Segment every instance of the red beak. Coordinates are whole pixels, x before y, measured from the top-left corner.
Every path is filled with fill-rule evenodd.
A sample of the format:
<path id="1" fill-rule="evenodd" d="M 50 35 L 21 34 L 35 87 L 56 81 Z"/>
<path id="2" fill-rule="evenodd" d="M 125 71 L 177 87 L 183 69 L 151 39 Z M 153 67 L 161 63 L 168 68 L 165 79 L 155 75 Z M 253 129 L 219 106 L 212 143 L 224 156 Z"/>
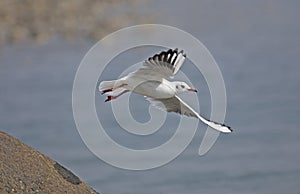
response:
<path id="1" fill-rule="evenodd" d="M 197 90 L 193 88 L 186 89 L 189 91 L 196 92 L 197 92 Z"/>

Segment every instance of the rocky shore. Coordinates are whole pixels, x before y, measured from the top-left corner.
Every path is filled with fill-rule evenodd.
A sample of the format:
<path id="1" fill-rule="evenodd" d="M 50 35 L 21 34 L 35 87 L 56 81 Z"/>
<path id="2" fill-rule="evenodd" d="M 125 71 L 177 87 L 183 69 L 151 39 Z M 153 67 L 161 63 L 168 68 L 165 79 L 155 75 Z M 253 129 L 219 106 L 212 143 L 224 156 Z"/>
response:
<path id="1" fill-rule="evenodd" d="M 139 23 L 153 23 L 153 20 L 148 16 L 144 16 L 133 11 L 138 4 L 139 1 L 133 0 L 113 0 L 99 1 L 93 0 L 87 1 L 83 0 L 65 1 L 54 0 L 50 1 L 46 0 L 0 0 L 0 44 L 8 44 L 31 41 L 39 43 L 45 43 L 53 38 L 61 38 L 73 41 L 82 38 L 93 40 L 99 40 L 104 36 L 122 27 L 133 25 Z"/>
<path id="2" fill-rule="evenodd" d="M 97 193 L 75 175 L 67 169 L 43 154 L 24 144 L 13 137 L 3 132 L 0 132 L 0 194 L 11 193 L 67 193 L 84 194 L 86 193 L 93 194 Z"/>

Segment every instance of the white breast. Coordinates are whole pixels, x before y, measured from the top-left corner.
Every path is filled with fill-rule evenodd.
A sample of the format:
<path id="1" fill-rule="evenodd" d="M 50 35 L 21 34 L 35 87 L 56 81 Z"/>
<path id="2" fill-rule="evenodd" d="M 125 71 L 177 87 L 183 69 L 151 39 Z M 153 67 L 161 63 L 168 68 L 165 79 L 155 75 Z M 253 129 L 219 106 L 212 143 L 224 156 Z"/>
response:
<path id="1" fill-rule="evenodd" d="M 142 83 L 133 89 L 133 92 L 138 94 L 153 98 L 157 99 L 162 98 L 170 98 L 174 96 L 175 94 L 175 90 L 169 85 L 165 83 L 162 83 L 158 81 L 147 81 Z"/>

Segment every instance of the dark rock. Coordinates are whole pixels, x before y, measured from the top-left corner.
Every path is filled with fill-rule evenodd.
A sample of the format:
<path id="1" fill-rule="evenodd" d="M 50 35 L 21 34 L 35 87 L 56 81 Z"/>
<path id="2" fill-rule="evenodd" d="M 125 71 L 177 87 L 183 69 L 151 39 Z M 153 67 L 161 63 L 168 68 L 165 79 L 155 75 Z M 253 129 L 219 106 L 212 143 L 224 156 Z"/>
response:
<path id="1" fill-rule="evenodd" d="M 9 193 L 74 193 L 83 194 L 87 193 L 92 194 L 97 193 L 74 174 L 53 160 L 30 147 L 22 143 L 18 140 L 0 131 L 0 194 Z"/>

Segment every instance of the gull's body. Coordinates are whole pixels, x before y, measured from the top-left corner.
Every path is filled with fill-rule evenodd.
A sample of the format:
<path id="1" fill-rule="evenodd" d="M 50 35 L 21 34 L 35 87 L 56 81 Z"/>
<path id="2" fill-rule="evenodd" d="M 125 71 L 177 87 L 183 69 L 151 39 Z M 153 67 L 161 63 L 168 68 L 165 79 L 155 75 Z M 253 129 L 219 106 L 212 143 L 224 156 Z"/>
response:
<path id="1" fill-rule="evenodd" d="M 124 89 L 121 93 L 115 96 L 108 96 L 106 101 L 110 101 L 117 98 L 127 92 L 133 92 L 145 96 L 151 104 L 160 109 L 170 112 L 174 112 L 199 119 L 203 122 L 216 130 L 226 133 L 230 133 L 232 130 L 228 126 L 207 120 L 201 116 L 178 97 L 178 94 L 189 91 L 197 92 L 196 90 L 190 87 L 184 82 L 175 81 L 173 82 L 167 80 L 167 78 L 172 79 L 179 70 L 183 63 L 186 57 L 183 51 L 169 49 L 153 56 L 146 60 L 141 68 L 120 79 L 111 81 L 104 81 L 100 83 L 99 90 L 103 93 L 112 92 L 118 89 Z"/>
<path id="2" fill-rule="evenodd" d="M 134 82 L 136 77 L 132 77 L 128 76 L 130 77 L 124 77 L 128 79 L 126 79 L 126 83 L 128 83 L 128 85 L 122 86 L 126 89 L 138 94 L 149 97 L 154 98 L 161 99 L 170 98 L 177 94 L 175 89 L 169 81 L 164 79 L 161 81 L 151 80 L 147 80 L 139 79 L 139 82 Z M 141 84 L 136 84 L 136 83 L 140 83 Z M 133 81 L 131 84 L 131 80 Z"/>

